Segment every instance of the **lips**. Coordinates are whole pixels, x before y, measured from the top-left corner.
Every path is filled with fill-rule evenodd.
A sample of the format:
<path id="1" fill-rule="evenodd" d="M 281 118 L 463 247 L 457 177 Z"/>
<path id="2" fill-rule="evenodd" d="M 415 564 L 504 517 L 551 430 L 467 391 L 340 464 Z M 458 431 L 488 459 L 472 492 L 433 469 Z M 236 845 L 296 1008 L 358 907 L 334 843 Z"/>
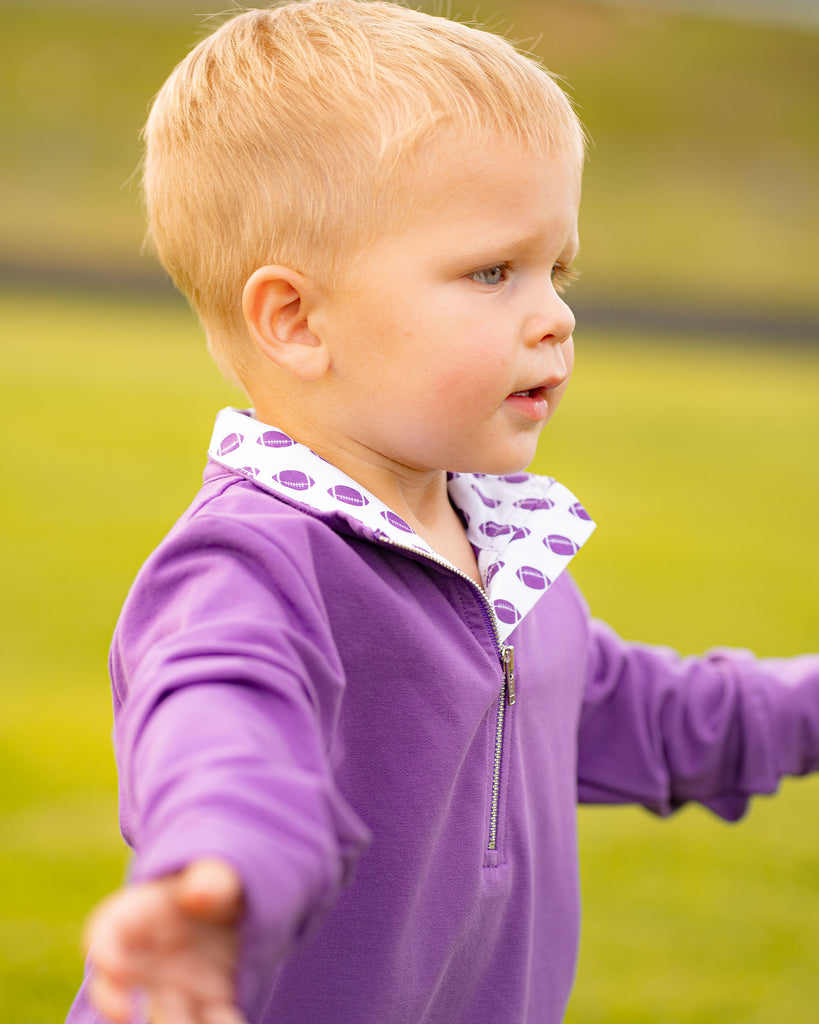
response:
<path id="1" fill-rule="evenodd" d="M 525 419 L 537 422 L 543 422 L 548 416 L 549 411 L 548 396 L 548 387 L 539 386 L 531 389 L 516 391 L 508 395 L 506 402 L 507 406 L 515 408 Z"/>

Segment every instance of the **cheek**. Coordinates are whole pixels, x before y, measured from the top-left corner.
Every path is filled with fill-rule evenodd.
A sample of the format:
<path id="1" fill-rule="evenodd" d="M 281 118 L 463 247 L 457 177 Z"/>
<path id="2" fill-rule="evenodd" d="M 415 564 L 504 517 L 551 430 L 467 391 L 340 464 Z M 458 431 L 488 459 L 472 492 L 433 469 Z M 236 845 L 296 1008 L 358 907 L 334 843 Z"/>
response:
<path id="1" fill-rule="evenodd" d="M 498 358 L 498 354 L 489 347 L 485 349 L 476 346 L 468 351 L 459 353 L 450 350 L 445 358 L 438 362 L 434 389 L 441 398 L 448 397 L 450 401 L 456 401 L 463 405 L 476 407 L 483 404 L 487 399 L 495 400 L 503 389 L 503 382 L 510 372 L 503 360 Z"/>

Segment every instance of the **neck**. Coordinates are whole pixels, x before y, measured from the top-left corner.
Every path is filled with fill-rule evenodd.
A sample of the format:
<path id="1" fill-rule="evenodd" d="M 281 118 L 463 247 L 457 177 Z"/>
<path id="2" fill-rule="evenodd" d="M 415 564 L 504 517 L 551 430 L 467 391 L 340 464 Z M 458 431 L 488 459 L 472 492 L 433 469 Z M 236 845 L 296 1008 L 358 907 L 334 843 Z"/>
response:
<path id="1" fill-rule="evenodd" d="M 449 497 L 446 471 L 430 471 L 422 472 L 394 466 L 387 468 L 368 459 L 351 456 L 348 451 L 336 452 L 309 445 L 321 456 L 332 463 L 382 501 L 402 518 L 433 550 L 482 587 L 482 583 L 475 554 L 467 537 L 465 528 Z"/>
<path id="2" fill-rule="evenodd" d="M 449 499 L 445 470 L 416 469 L 395 463 L 382 454 L 362 446 L 342 445 L 332 438 L 323 436 L 299 416 L 285 415 L 283 408 L 269 409 L 258 403 L 256 409 L 259 420 L 277 427 L 336 467 L 380 500 L 405 521 L 431 548 L 480 585 L 481 581 L 475 556 L 462 522 Z"/>

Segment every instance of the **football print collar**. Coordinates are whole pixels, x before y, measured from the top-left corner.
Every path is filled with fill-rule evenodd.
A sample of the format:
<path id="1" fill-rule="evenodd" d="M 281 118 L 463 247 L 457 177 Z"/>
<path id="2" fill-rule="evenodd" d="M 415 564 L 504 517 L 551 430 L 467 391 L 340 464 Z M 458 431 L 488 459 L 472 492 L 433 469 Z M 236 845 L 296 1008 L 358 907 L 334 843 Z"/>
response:
<path id="1" fill-rule="evenodd" d="M 468 539 L 476 551 L 486 597 L 494 610 L 501 641 L 505 641 L 515 627 L 564 570 L 596 526 L 574 495 L 553 478 L 522 473 L 502 477 L 458 473 L 449 475 L 449 496 L 465 520 Z M 339 469 L 276 428 L 257 421 L 252 412 L 228 408 L 218 413 L 208 454 L 210 458 L 282 498 L 320 514 L 336 514 L 372 535 L 376 540 L 417 552 L 458 571 L 449 561 L 435 552 L 404 520 Z"/>

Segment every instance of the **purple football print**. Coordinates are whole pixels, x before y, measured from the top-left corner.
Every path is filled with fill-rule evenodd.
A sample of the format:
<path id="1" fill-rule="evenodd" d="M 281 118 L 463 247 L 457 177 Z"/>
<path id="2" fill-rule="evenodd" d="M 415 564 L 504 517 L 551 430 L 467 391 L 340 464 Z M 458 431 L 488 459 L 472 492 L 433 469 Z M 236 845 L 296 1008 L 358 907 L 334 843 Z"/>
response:
<path id="1" fill-rule="evenodd" d="M 503 622 L 509 624 L 517 623 L 521 617 L 514 605 L 510 602 L 503 599 L 499 599 L 492 604 L 498 619 Z"/>
<path id="2" fill-rule="evenodd" d="M 551 534 L 543 542 L 553 553 L 563 556 L 571 556 L 575 554 L 579 551 L 579 545 L 567 537 L 555 534 Z"/>
<path id="3" fill-rule="evenodd" d="M 485 573 L 485 583 L 488 588 L 492 580 L 499 570 L 504 567 L 505 563 L 502 561 L 496 561 L 488 567 Z"/>
<path id="4" fill-rule="evenodd" d="M 531 589 L 536 590 L 543 590 L 547 588 L 551 582 L 545 574 L 535 567 L 525 565 L 517 570 L 516 574 L 523 584 Z"/>
<path id="5" fill-rule="evenodd" d="M 383 510 L 380 514 L 389 523 L 396 528 L 405 532 L 412 533 L 412 528 L 402 519 L 396 514 L 389 510 Z"/>
<path id="6" fill-rule="evenodd" d="M 514 503 L 514 506 L 528 511 L 543 510 L 547 510 L 553 508 L 555 503 L 551 499 L 544 497 L 530 497 L 528 498 L 520 499 Z"/>
<path id="7" fill-rule="evenodd" d="M 224 438 L 217 449 L 219 455 L 224 456 L 236 450 L 244 440 L 243 435 L 236 433 L 231 433 Z"/>
<path id="8" fill-rule="evenodd" d="M 570 513 L 583 520 L 591 521 L 591 518 L 583 506 L 579 502 L 575 502 L 569 509 Z"/>
<path id="9" fill-rule="evenodd" d="M 267 430 L 258 438 L 256 443 L 268 447 L 278 448 L 291 446 L 296 443 L 287 435 L 277 430 Z"/>
<path id="10" fill-rule="evenodd" d="M 488 521 L 479 525 L 479 531 L 489 538 L 506 535 L 512 532 L 512 527 L 508 524 Z"/>
<path id="11" fill-rule="evenodd" d="M 494 508 L 502 503 L 498 500 L 493 499 L 483 494 L 476 485 L 472 484 L 472 489 L 484 505 L 488 508 Z"/>
<path id="12" fill-rule="evenodd" d="M 286 470 L 274 475 L 273 479 L 277 480 L 282 485 L 291 489 L 301 491 L 306 490 L 313 486 L 315 481 L 304 473 L 297 470 Z"/>
<path id="13" fill-rule="evenodd" d="M 340 502 L 354 506 L 363 507 L 369 503 L 367 498 L 359 491 L 351 487 L 344 485 L 336 485 L 328 489 L 328 494 Z"/>

